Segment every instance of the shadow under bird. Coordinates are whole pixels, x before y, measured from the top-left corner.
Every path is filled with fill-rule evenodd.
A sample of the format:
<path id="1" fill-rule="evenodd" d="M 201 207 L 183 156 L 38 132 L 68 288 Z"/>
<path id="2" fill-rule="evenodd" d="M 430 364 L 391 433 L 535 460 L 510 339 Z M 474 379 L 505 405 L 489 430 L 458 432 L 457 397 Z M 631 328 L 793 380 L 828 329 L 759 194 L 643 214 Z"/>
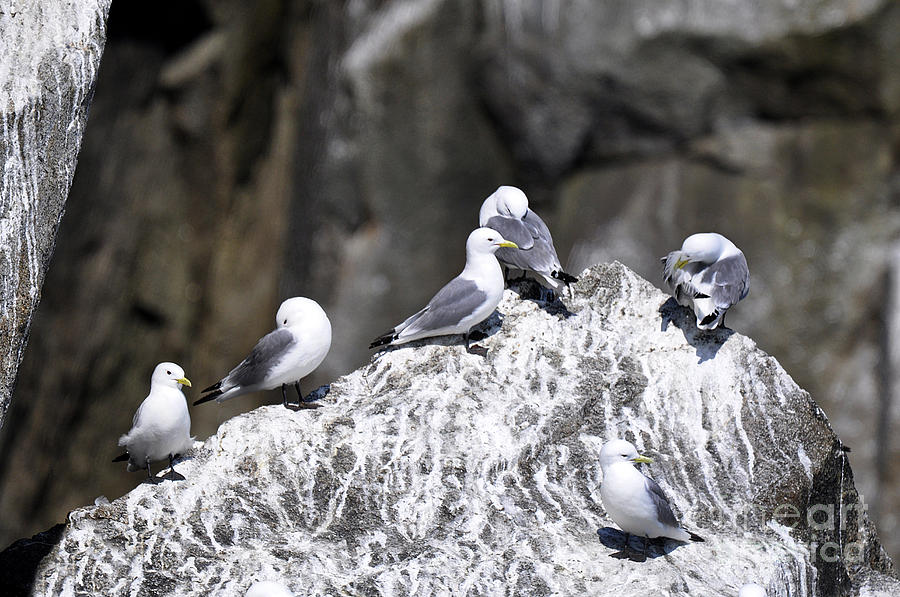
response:
<path id="1" fill-rule="evenodd" d="M 516 248 L 516 244 L 507 240 L 497 231 L 483 226 L 471 232 L 466 243 L 466 264 L 462 272 L 438 291 L 425 307 L 386 333 L 373 340 L 369 348 L 387 345 L 397 345 L 424 338 L 455 334 L 464 334 L 467 352 L 485 356 L 487 351 L 481 346 L 470 346 L 470 334 L 473 327 L 486 319 L 494 312 L 502 297 L 505 285 L 503 272 L 494 254 L 500 247 Z"/>
<path id="2" fill-rule="evenodd" d="M 577 282 L 577 278 L 563 271 L 549 229 L 543 221 L 529 206 L 527 197 L 523 191 L 514 186 L 501 186 L 483 202 L 479 215 L 479 225 L 489 227 L 501 233 L 504 238 L 516 244 L 517 248 L 504 248 L 497 251 L 496 256 L 500 263 L 511 268 L 536 273 L 541 284 L 555 291 L 564 285 Z"/>
<path id="3" fill-rule="evenodd" d="M 661 259 L 664 264 L 664 280 L 670 292 L 679 304 L 691 308 L 695 313 L 698 329 L 713 330 L 723 324 L 728 309 L 744 298 L 749 293 L 749 268 L 743 252 L 728 239 L 717 233 L 697 233 L 686 238 L 680 250 L 671 252 Z"/>
<path id="4" fill-rule="evenodd" d="M 635 463 L 651 463 L 650 459 L 640 455 L 630 442 L 618 438 L 604 443 L 600 453 L 600 464 L 603 474 L 600 492 L 603 505 L 608 515 L 625 532 L 625 552 L 629 551 L 629 534 L 644 538 L 644 555 L 647 555 L 647 540 L 663 537 L 683 542 L 704 540 L 695 534 L 682 528 L 672 510 L 667 497 L 657 483 L 637 470 Z"/>
<path id="5" fill-rule="evenodd" d="M 126 447 L 126 452 L 113 460 L 113 462 L 128 461 L 127 471 L 132 472 L 146 468 L 149 481 L 154 479 L 150 466 L 151 462 L 169 459 L 170 479 L 183 478 L 174 471 L 174 459 L 191 448 L 194 440 L 190 436 L 190 418 L 185 397 L 181 390 L 182 386 L 191 386 L 191 382 L 186 378 L 183 369 L 175 363 L 163 362 L 156 366 L 151 377 L 150 392 L 139 407 L 134 416 L 131 429 L 119 439 L 119 445 Z"/>
<path id="6" fill-rule="evenodd" d="M 315 370 L 329 353 L 332 337 L 331 324 L 324 310 L 313 300 L 303 297 L 295 297 L 285 300 L 280 306 L 276 315 L 276 329 L 260 339 L 247 357 L 218 382 L 202 391 L 207 394 L 194 402 L 194 406 L 214 400 L 220 402 L 248 393 L 281 387 L 284 406 L 291 410 L 296 410 L 320 407 L 318 403 L 305 401 L 300 386 L 300 380 Z M 298 395 L 298 404 L 288 402 L 287 390 L 288 385 L 293 385 Z"/>

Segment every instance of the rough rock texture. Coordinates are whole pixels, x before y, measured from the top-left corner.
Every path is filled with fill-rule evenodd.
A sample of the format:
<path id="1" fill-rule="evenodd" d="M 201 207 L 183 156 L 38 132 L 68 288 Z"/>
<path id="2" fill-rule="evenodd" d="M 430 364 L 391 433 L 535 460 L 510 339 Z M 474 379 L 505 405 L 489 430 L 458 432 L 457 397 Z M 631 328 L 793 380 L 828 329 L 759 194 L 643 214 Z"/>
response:
<path id="1" fill-rule="evenodd" d="M 34 312 L 40 298 L 42 287 L 73 176 L 105 39 L 105 22 L 111 0 L 76 0 L 48 3 L 37 0 L 4 3 L 0 11 L 0 174 L 0 342 L 0 428 L 5 420 Z"/>
<path id="2" fill-rule="evenodd" d="M 900 587 L 856 492 L 847 457 L 821 409 L 778 365 L 748 338 L 724 329 L 709 335 L 698 335 L 689 314 L 623 265 L 616 263 L 587 270 L 566 303 L 540 304 L 507 292 L 497 316 L 488 321 L 487 359 L 466 353 L 456 338 L 417 343 L 376 355 L 369 364 L 333 383 L 324 408 L 295 414 L 271 405 L 229 420 L 178 469 L 188 480 L 139 487 L 121 499 L 72 511 L 60 541 L 38 568 L 35 595 L 105 594 L 234 595 L 263 578 L 285 581 L 296 594 L 535 595 L 734 595 L 745 581 L 761 582 L 772 596 L 896 595 Z M 624 436 L 656 459 L 649 472 L 668 493 L 684 524 L 706 537 L 706 543 L 657 547 L 646 563 L 614 558 L 621 540 L 598 501 L 602 474 L 596 461 L 603 440 Z"/>
<path id="3" fill-rule="evenodd" d="M 269 328 L 280 298 L 298 292 L 320 300 L 336 323 L 333 350 L 310 387 L 346 373 L 365 363 L 367 341 L 416 309 L 463 265 L 462 245 L 482 199 L 499 184 L 520 184 L 549 223 L 569 270 L 617 258 L 657 283 L 658 257 L 698 229 L 719 229 L 746 249 L 753 277 L 751 295 L 729 315 L 729 324 L 754 339 L 815 395 L 848 446 L 859 488 L 873 505 L 884 542 L 900 555 L 900 401 L 891 397 L 900 377 L 883 366 L 886 352 L 900 355 L 900 330 L 885 335 L 883 321 L 900 320 L 900 300 L 885 300 L 885 278 L 900 263 L 893 248 L 900 231 L 900 3 L 890 0 L 653 1 L 649 0 L 374 0 L 322 1 L 164 0 L 157 12 L 127 2 L 114 5 L 97 95 L 56 255 L 20 375 L 20 393 L 0 442 L 0 544 L 48 527 L 97 494 L 120 495 L 136 482 L 108 465 L 116 434 L 126 430 L 155 363 L 170 358 L 185 366 L 192 380 L 214 382 Z M 195 432 L 204 438 L 231 415 L 279 398 L 275 393 L 192 411 Z"/>

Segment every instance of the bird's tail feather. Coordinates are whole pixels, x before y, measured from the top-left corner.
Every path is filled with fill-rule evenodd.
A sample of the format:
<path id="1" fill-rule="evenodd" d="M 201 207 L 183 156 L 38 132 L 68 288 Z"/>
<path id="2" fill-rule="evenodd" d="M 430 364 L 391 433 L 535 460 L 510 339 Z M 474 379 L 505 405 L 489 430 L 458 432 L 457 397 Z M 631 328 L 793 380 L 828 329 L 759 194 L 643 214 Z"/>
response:
<path id="1" fill-rule="evenodd" d="M 696 542 L 705 542 L 705 539 L 694 533 L 689 531 L 687 531 L 690 537 L 690 540 Z"/>
<path id="2" fill-rule="evenodd" d="M 130 458 L 128 452 L 126 452 L 116 457 L 111 461 L 113 462 L 117 462 L 126 461 Z"/>

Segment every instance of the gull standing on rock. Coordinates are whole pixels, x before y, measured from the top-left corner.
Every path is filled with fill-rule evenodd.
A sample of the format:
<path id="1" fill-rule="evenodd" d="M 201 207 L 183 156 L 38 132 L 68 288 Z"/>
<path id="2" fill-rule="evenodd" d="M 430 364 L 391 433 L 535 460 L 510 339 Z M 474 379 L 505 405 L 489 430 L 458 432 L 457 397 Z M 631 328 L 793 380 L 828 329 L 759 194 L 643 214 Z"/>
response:
<path id="1" fill-rule="evenodd" d="M 727 310 L 744 298 L 749 291 L 749 271 L 746 259 L 741 250 L 725 237 L 717 233 L 697 233 L 686 238 L 680 250 L 671 252 L 661 260 L 664 264 L 664 281 L 678 303 L 693 309 L 699 330 L 713 330 L 723 324 Z"/>
<path id="2" fill-rule="evenodd" d="M 425 307 L 386 333 L 373 340 L 369 348 L 386 345 L 396 345 L 427 337 L 464 333 L 467 351 L 484 356 L 487 351 L 482 347 L 469 345 L 471 328 L 488 318 L 496 308 L 502 298 L 504 287 L 503 272 L 494 254 L 500 247 L 516 248 L 516 244 L 507 240 L 497 231 L 483 226 L 470 233 L 466 243 L 466 265 L 462 272 L 442 288 Z"/>
<path id="3" fill-rule="evenodd" d="M 577 281 L 576 277 L 570 275 L 563 271 L 549 229 L 543 221 L 533 210 L 529 209 L 528 200 L 524 192 L 514 186 L 501 186 L 483 202 L 479 215 L 479 225 L 493 228 L 502 234 L 504 238 L 517 244 L 517 248 L 505 248 L 497 251 L 496 256 L 500 263 L 515 269 L 534 272 L 542 284 L 555 291 L 561 287 Z"/>
<path id="4" fill-rule="evenodd" d="M 276 314 L 276 329 L 260 339 L 247 357 L 218 382 L 203 390 L 206 395 L 193 403 L 197 405 L 213 400 L 220 402 L 251 392 L 281 387 L 284 407 L 294 410 L 320 407 L 317 403 L 305 401 L 298 382 L 317 368 L 329 351 L 332 338 L 331 324 L 324 310 L 313 300 L 303 297 L 295 297 L 283 301 Z M 287 400 L 287 385 L 294 385 L 298 395 L 298 404 L 293 404 Z"/>
<path id="5" fill-rule="evenodd" d="M 115 462 L 128 460 L 128 472 L 147 469 L 148 479 L 153 479 L 150 467 L 151 462 L 168 458 L 170 466 L 170 478 L 175 479 L 177 474 L 173 467 L 174 458 L 192 448 L 193 440 L 190 436 L 190 418 L 185 397 L 181 390 L 182 385 L 191 386 L 182 368 L 176 364 L 164 361 L 156 366 L 151 377 L 150 392 L 136 411 L 130 431 L 122 436 L 118 443 L 126 448 L 126 452 L 113 460 Z"/>
<path id="6" fill-rule="evenodd" d="M 628 550 L 628 536 L 635 535 L 644 538 L 644 555 L 646 555 L 648 539 L 664 537 L 684 542 L 693 541 L 704 541 L 701 537 L 682 528 L 677 520 L 663 491 L 655 481 L 647 477 L 635 468 L 635 463 L 650 463 L 650 459 L 639 455 L 635 448 L 630 442 L 620 439 L 614 439 L 605 443 L 600 452 L 600 465 L 604 476 L 600 490 L 602 502 L 609 516 L 625 532 L 625 549 Z"/>

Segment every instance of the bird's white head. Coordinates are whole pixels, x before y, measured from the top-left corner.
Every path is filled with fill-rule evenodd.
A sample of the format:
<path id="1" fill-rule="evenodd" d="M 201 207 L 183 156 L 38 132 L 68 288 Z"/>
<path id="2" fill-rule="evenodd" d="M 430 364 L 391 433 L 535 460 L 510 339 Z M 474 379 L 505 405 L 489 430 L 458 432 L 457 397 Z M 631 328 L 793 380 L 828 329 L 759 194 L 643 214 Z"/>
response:
<path id="1" fill-rule="evenodd" d="M 285 300 L 280 306 L 276 315 L 276 324 L 278 328 L 290 327 L 323 319 L 327 321 L 327 316 L 324 311 L 318 303 L 311 299 L 303 297 L 294 297 Z"/>
<path id="2" fill-rule="evenodd" d="M 517 188 L 512 186 L 500 186 L 497 190 L 485 199 L 479 213 L 479 224 L 484 227 L 490 218 L 498 215 L 506 217 L 512 217 L 520 219 L 524 217 L 528 209 L 528 199 L 524 192 Z"/>
<path id="3" fill-rule="evenodd" d="M 723 236 L 717 233 L 697 233 L 686 238 L 683 243 L 681 249 L 683 256 L 676 265 L 679 269 L 689 262 L 697 262 L 710 264 L 731 253 L 739 252 L 736 246 Z"/>
<path id="4" fill-rule="evenodd" d="M 151 377 L 151 386 L 158 385 L 166 386 L 180 389 L 181 385 L 191 387 L 191 383 L 186 377 L 183 368 L 176 364 L 171 362 L 162 362 L 156 366 Z"/>
<path id="5" fill-rule="evenodd" d="M 651 463 L 650 459 L 639 454 L 633 444 L 623 439 L 613 439 L 605 443 L 602 447 L 600 453 L 600 461 L 601 469 L 607 469 L 608 467 L 621 462 L 633 463 Z"/>
<path id="6" fill-rule="evenodd" d="M 471 232 L 467 240 L 466 247 L 467 257 L 476 255 L 493 254 L 501 247 L 518 248 L 516 244 L 510 241 L 505 240 L 500 233 L 493 229 L 485 227 L 480 227 Z"/>

